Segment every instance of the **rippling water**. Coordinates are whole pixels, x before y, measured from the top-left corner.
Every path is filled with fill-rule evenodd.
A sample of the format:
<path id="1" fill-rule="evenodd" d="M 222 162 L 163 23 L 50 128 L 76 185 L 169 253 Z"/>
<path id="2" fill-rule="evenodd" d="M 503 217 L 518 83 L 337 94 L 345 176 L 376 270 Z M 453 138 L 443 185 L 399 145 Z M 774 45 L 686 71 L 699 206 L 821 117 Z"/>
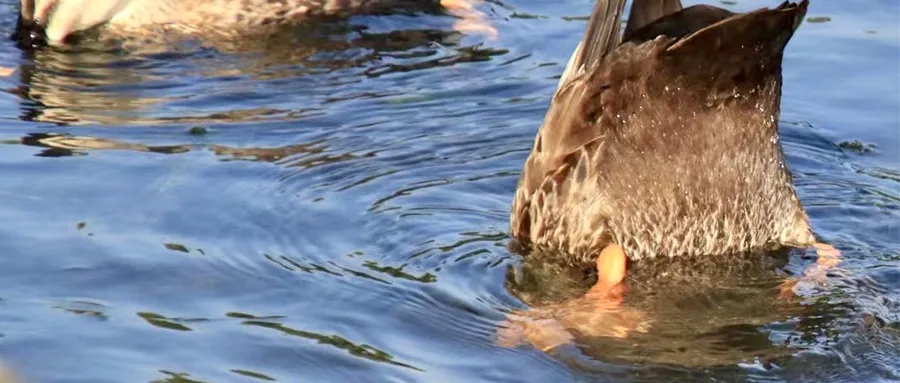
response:
<path id="1" fill-rule="evenodd" d="M 506 348 L 494 344 L 495 331 L 507 312 L 524 308 L 528 301 L 585 287 L 577 273 L 556 270 L 544 277 L 506 247 L 509 207 L 518 174 L 562 69 L 583 30 L 591 1 L 510 0 L 483 5 L 499 35 L 497 39 L 454 33 L 450 16 L 428 14 L 364 17 L 289 31 L 272 39 L 229 45 L 120 46 L 98 41 L 67 50 L 20 51 L 9 41 L 0 41 L 0 66 L 19 68 L 14 76 L 0 79 L 0 223 L 0 359 L 33 382 L 296 382 L 462 382 L 661 381 L 870 382 L 900 380 L 900 32 L 900 6 L 893 0 L 813 0 L 808 17 L 789 46 L 785 57 L 782 137 L 799 192 L 819 236 L 842 250 L 846 260 L 831 275 L 827 285 L 788 301 L 776 299 L 779 280 L 815 262 L 794 252 L 765 269 L 705 274 L 701 284 L 667 279 L 634 284 L 634 304 L 657 316 L 651 331 L 624 339 L 583 339 L 580 348 L 547 354 L 530 347 Z M 0 32 L 7 36 L 15 23 L 16 0 L 0 0 Z M 726 2 L 735 11 L 777 5 L 769 0 Z"/>

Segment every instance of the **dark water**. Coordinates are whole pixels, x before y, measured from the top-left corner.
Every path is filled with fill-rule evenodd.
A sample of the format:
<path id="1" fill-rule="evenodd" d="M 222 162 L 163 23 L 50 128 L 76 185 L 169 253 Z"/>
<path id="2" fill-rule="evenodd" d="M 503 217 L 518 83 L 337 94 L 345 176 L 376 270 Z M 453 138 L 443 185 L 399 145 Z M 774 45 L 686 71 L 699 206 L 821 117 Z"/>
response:
<path id="1" fill-rule="evenodd" d="M 507 249 L 508 211 L 517 177 L 561 71 L 582 32 L 591 1 L 511 0 L 484 5 L 500 35 L 497 40 L 452 32 L 452 19 L 442 15 L 360 17 L 238 47 L 212 47 L 188 43 L 166 49 L 121 49 L 90 43 L 76 50 L 25 53 L 0 40 L 0 66 L 19 68 L 14 76 L 0 79 L 0 254 L 0 359 L 33 382 L 465 382 L 661 381 L 870 382 L 900 381 L 900 30 L 900 4 L 893 0 L 814 0 L 806 22 L 790 44 L 785 57 L 782 137 L 799 192 L 819 236 L 842 250 L 845 259 L 824 285 L 789 301 L 777 300 L 775 287 L 782 275 L 800 272 L 813 261 L 794 252 L 770 273 L 714 276 L 687 287 L 634 286 L 633 292 L 657 320 L 650 332 L 625 339 L 581 339 L 581 347 L 549 355 L 530 347 L 504 348 L 493 344 L 496 328 L 507 312 L 525 307 L 514 288 L 524 267 L 522 258 Z M 8 36 L 15 22 L 16 0 L 1 0 L 0 32 Z M 736 11 L 776 5 L 774 1 L 753 0 L 727 4 Z"/>

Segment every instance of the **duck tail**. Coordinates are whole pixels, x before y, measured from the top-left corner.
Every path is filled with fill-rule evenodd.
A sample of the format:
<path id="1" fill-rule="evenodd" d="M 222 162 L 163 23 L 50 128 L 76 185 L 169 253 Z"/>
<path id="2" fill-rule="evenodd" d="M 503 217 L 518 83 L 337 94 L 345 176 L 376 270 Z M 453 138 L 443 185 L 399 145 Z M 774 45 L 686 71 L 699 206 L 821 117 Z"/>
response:
<path id="1" fill-rule="evenodd" d="M 670 62 L 688 71 L 700 65 L 704 73 L 730 73 L 737 69 L 749 70 L 753 68 L 771 73 L 780 70 L 784 49 L 805 16 L 808 8 L 808 0 L 803 0 L 796 3 L 786 1 L 776 8 L 765 8 L 747 13 L 734 15 L 705 27 L 668 47 L 666 55 Z"/>
<path id="2" fill-rule="evenodd" d="M 659 19 L 683 10 L 680 0 L 633 0 L 624 34 L 620 33 L 621 18 L 626 0 L 598 0 L 595 5 L 590 18 L 583 38 L 570 59 L 560 82 L 561 86 L 573 74 L 585 68 L 590 68 L 595 66 L 622 41 L 627 40 L 628 36 Z M 625 39 L 620 38 L 624 35 Z"/>
<path id="3" fill-rule="evenodd" d="M 575 54 L 574 64 L 575 68 L 591 67 L 599 63 L 606 54 L 618 45 L 620 38 L 620 24 L 621 16 L 626 0 L 599 0 L 596 4 L 588 23 L 587 28 L 579 49 Z"/>
<path id="4" fill-rule="evenodd" d="M 628 36 L 630 36 L 642 28 L 665 16 L 679 12 L 683 8 L 680 0 L 633 0 L 624 34 L 623 42 L 629 40 Z"/>

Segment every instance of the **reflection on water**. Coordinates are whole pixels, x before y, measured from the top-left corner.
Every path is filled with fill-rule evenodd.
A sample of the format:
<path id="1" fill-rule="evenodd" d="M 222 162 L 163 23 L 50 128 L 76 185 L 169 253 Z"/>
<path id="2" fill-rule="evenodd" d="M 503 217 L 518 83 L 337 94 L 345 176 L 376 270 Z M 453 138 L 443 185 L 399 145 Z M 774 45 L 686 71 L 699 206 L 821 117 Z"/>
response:
<path id="1" fill-rule="evenodd" d="M 900 380 L 900 191 L 900 170 L 893 140 L 900 122 L 900 71 L 895 70 L 900 38 L 893 33 L 900 10 L 885 3 L 865 6 L 827 0 L 813 2 L 810 17 L 831 17 L 829 22 L 803 24 L 786 53 L 781 134 L 800 196 L 821 238 L 841 249 L 845 259 L 821 284 L 807 286 L 796 298 L 779 298 L 779 283 L 815 262 L 802 252 L 731 259 L 726 262 L 641 264 L 632 271 L 624 304 L 650 325 L 624 338 L 591 335 L 595 327 L 575 334 L 575 345 L 545 353 L 528 345 L 505 349 L 494 342 L 506 314 L 580 297 L 595 282 L 592 273 L 557 265 L 550 254 L 522 254 L 507 242 L 509 207 L 517 178 L 562 69 L 582 31 L 591 3 L 514 0 L 485 5 L 499 32 L 497 41 L 453 31 L 453 18 L 430 14 L 361 17 L 281 31 L 266 38 L 215 42 L 89 41 L 71 48 L 23 52 L 0 41 L 0 66 L 19 68 L 14 77 L 1 78 L 0 181 L 0 359 L 31 382 L 403 381 L 408 382 L 484 381 L 491 382 L 637 381 L 875 382 Z M 15 0 L 0 0 L 0 25 L 14 26 Z M 776 5 L 764 0 L 749 0 L 726 5 L 738 11 Z"/>
<path id="2" fill-rule="evenodd" d="M 206 321 L 206 319 L 198 318 L 192 319 L 172 318 L 168 318 L 156 313 L 140 312 L 136 315 L 144 320 L 149 324 L 160 328 L 179 331 L 192 331 L 192 329 L 186 325 L 195 322 L 201 322 Z"/>
<path id="3" fill-rule="evenodd" d="M 193 149 L 203 148 L 203 145 L 180 145 L 150 146 L 138 143 L 130 143 L 114 140 L 82 136 L 72 136 L 63 134 L 45 133 L 32 133 L 18 139 L 0 140 L 0 144 L 18 144 L 46 148 L 46 149 L 34 155 L 44 157 L 57 157 L 83 155 L 92 150 L 129 150 L 165 154 L 176 154 L 185 153 Z M 278 162 L 286 158 L 292 159 L 284 166 L 308 168 L 320 165 L 352 159 L 358 157 L 351 153 L 345 153 L 337 156 L 324 153 L 329 148 L 322 143 L 288 145 L 283 147 L 265 148 L 237 148 L 220 145 L 209 145 L 205 148 L 221 157 L 223 161 L 247 161 Z M 184 245 L 166 245 L 171 250 L 179 250 L 175 246 L 184 250 Z"/>
<path id="4" fill-rule="evenodd" d="M 474 46 L 458 46 L 464 35 L 456 31 L 427 30 L 396 30 L 378 33 L 336 22 L 316 24 L 307 30 L 285 30 L 247 40 L 215 40 L 212 46 L 193 44 L 174 45 L 170 42 L 142 41 L 118 47 L 110 41 L 87 43 L 76 46 L 23 52 L 27 64 L 22 66 L 18 74 L 22 85 L 13 91 L 22 97 L 27 120 L 67 124 L 127 124 L 218 123 L 300 118 L 318 112 L 319 108 L 271 108 L 263 101 L 277 98 L 278 93 L 301 91 L 324 84 L 319 81 L 307 81 L 305 76 L 320 75 L 329 87 L 348 81 L 357 82 L 357 71 L 369 77 L 487 60 L 506 51 Z M 261 98 L 255 107 L 226 108 L 202 114 L 192 111 L 185 112 L 184 104 L 196 104 L 200 92 L 212 92 L 207 97 L 217 98 L 222 107 L 243 104 L 241 97 Z M 325 104 L 346 99 L 385 97 L 378 93 L 342 95 L 321 95 L 311 92 L 315 96 L 323 97 Z M 252 90 L 258 82 L 277 83 L 271 94 L 253 95 Z M 239 63 L 227 57 L 240 57 Z"/>
<path id="5" fill-rule="evenodd" d="M 95 302 L 81 301 L 76 300 L 74 301 L 60 302 L 54 307 L 73 314 L 93 317 L 99 320 L 107 320 L 108 316 L 105 314 L 106 308 L 104 305 Z"/>
<path id="6" fill-rule="evenodd" d="M 631 333 L 625 338 L 589 335 L 615 323 L 617 313 L 599 314 L 583 323 L 575 323 L 576 341 L 587 356 L 623 363 L 648 363 L 700 368 L 732 365 L 737 362 L 749 363 L 757 359 L 768 361 L 791 354 L 817 342 L 793 342 L 779 337 L 816 337 L 815 330 L 802 323 L 791 323 L 795 317 L 813 317 L 831 327 L 833 321 L 845 313 L 836 306 L 827 304 L 807 306 L 798 301 L 779 298 L 779 287 L 784 277 L 782 271 L 788 260 L 787 254 L 750 254 L 717 261 L 695 262 L 661 260 L 634 264 L 627 282 L 628 293 L 623 304 L 628 309 L 640 312 L 650 329 Z M 527 255 L 521 268 L 511 270 L 507 277 L 507 288 L 524 302 L 534 307 L 554 305 L 583 295 L 592 284 L 594 277 L 553 262 L 551 254 L 536 253 Z M 576 307 L 568 310 L 585 311 Z M 586 324 L 592 328 L 580 328 Z"/>
<path id="7" fill-rule="evenodd" d="M 43 133 L 33 133 L 18 139 L 1 140 L 0 143 L 17 144 L 46 148 L 46 149 L 35 155 L 45 157 L 58 157 L 80 155 L 84 155 L 86 150 L 131 150 L 166 154 L 183 153 L 189 151 L 190 147 L 185 145 L 173 146 L 150 146 L 139 144 L 131 144 L 110 140 L 100 139 L 89 137 L 75 137 L 61 134 Z"/>
<path id="8" fill-rule="evenodd" d="M 418 369 L 417 368 L 394 360 L 393 356 L 388 353 L 366 344 L 358 345 L 338 335 L 324 335 L 292 328 L 278 322 L 284 317 L 278 316 L 269 316 L 259 317 L 249 314 L 237 312 L 228 312 L 225 317 L 239 319 L 241 324 L 245 325 L 274 330 L 287 335 L 313 340 L 320 344 L 332 346 L 346 351 L 351 355 L 362 358 L 408 368 Z M 136 315 L 151 325 L 163 329 L 179 331 L 194 331 L 189 325 L 194 324 L 201 324 L 211 320 L 203 318 L 170 318 L 159 314 L 146 312 L 140 312 Z"/>
<path id="9" fill-rule="evenodd" d="M 788 254 L 761 257 L 755 256 L 738 262 L 698 265 L 672 265 L 666 260 L 657 265 L 636 267 L 629 277 L 625 308 L 640 311 L 651 324 L 649 331 L 630 332 L 627 338 L 589 335 L 576 325 L 572 329 L 577 350 L 562 348 L 551 353 L 575 368 L 605 376 L 616 376 L 616 370 L 609 365 L 638 366 L 629 380 L 650 382 L 673 379 L 703 379 L 714 370 L 724 373 L 737 363 L 745 368 L 742 379 L 770 379 L 773 374 L 792 376 L 798 372 L 791 368 L 807 369 L 816 364 L 807 360 L 819 360 L 818 377 L 846 375 L 844 362 L 834 359 L 850 346 L 866 358 L 852 362 L 859 365 L 873 364 L 873 370 L 859 376 L 897 377 L 894 359 L 898 332 L 895 325 L 880 322 L 846 295 L 845 285 L 859 283 L 847 270 L 835 269 L 826 284 L 802 298 L 780 299 L 778 288 L 783 279 Z M 582 296 L 593 283 L 592 276 L 549 262 L 539 254 L 530 254 L 519 268 L 511 269 L 506 281 L 509 291 L 531 307 L 543 307 Z M 608 327 L 614 324 L 616 313 L 597 314 L 593 326 Z"/>
<path id="10" fill-rule="evenodd" d="M 7 368 L 0 363 L 0 383 L 18 383 L 20 382 L 12 372 Z"/>
<path id="11" fill-rule="evenodd" d="M 315 340 L 320 344 L 330 345 L 347 351 L 352 355 L 363 358 L 408 368 L 417 369 L 416 367 L 394 361 L 392 355 L 368 345 L 357 345 L 340 336 L 334 335 L 327 336 L 323 335 L 291 328 L 279 323 L 256 320 L 246 320 L 241 323 L 250 326 L 255 326 L 275 330 L 288 335 Z"/>

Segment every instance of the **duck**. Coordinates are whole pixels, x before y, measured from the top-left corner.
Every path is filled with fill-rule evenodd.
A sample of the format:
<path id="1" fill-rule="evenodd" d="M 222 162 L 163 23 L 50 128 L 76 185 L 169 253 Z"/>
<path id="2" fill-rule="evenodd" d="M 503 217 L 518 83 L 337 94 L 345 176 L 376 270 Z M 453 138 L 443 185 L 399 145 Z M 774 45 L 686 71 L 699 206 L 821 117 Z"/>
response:
<path id="1" fill-rule="evenodd" d="M 784 50 L 807 13 L 809 1 L 786 1 L 775 7 L 740 13 L 710 5 L 683 6 L 679 0 L 634 0 L 621 32 L 625 0 L 597 0 L 585 32 L 566 65 L 522 169 L 514 195 L 510 217 L 510 236 L 533 251 L 551 251 L 564 264 L 597 269 L 597 282 L 581 301 L 611 296 L 612 307 L 621 301 L 621 287 L 632 264 L 659 259 L 727 261 L 729 255 L 768 252 L 786 249 L 814 249 L 820 257 L 819 265 L 833 266 L 841 252 L 817 240 L 794 187 L 778 134 Z M 571 336 L 557 334 L 550 338 L 568 340 Z"/>
<path id="2" fill-rule="evenodd" d="M 397 9 L 433 9 L 438 6 L 459 18 L 453 27 L 459 31 L 483 33 L 495 37 L 496 31 L 487 21 L 484 14 L 475 9 L 482 0 L 427 0 L 423 1 L 405 0 L 21 0 L 17 26 L 12 38 L 25 46 L 61 46 L 71 41 L 78 33 L 103 25 L 108 30 L 119 35 L 136 36 L 158 33 L 175 33 L 191 35 L 213 35 L 233 37 L 252 34 L 256 31 L 307 20 L 363 14 L 375 14 Z"/>

